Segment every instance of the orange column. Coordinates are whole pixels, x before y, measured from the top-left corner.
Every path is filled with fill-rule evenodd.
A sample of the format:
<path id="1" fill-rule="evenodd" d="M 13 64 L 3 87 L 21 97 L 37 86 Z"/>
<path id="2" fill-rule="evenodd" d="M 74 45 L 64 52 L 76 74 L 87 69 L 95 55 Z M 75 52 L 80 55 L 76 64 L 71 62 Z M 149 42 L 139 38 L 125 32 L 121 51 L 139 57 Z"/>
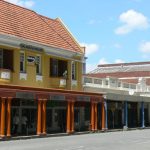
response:
<path id="1" fill-rule="evenodd" d="M 46 134 L 46 100 L 43 100 L 42 105 L 42 134 Z"/>
<path id="2" fill-rule="evenodd" d="M 0 136 L 1 134 L 1 98 L 0 100 Z"/>
<path id="3" fill-rule="evenodd" d="M 94 121 L 95 123 L 94 119 L 95 121 L 94 114 L 94 104 L 95 103 L 91 102 L 91 129 L 93 132 L 95 127 L 93 126 L 95 126 Z"/>
<path id="4" fill-rule="evenodd" d="M 102 112 L 102 130 L 105 130 L 105 111 L 104 102 L 101 103 L 102 108 L 101 106 Z"/>
<path id="5" fill-rule="evenodd" d="M 5 135 L 5 99 L 7 98 L 1 98 L 1 137 L 4 137 Z"/>
<path id="6" fill-rule="evenodd" d="M 97 122 L 98 118 L 97 107 L 97 103 L 94 104 L 95 108 L 94 106 L 95 110 L 94 108 L 95 112 L 95 130 L 97 130 Z"/>
<path id="7" fill-rule="evenodd" d="M 37 115 L 37 135 L 40 135 L 41 133 L 41 105 L 42 103 L 40 99 L 38 101 L 38 105 L 37 112 L 38 110 Z"/>
<path id="8" fill-rule="evenodd" d="M 68 101 L 67 108 L 67 133 L 70 133 L 71 131 L 71 123 L 70 125 L 71 121 L 71 103 L 72 102 Z"/>
<path id="9" fill-rule="evenodd" d="M 7 126 L 7 133 L 6 133 L 8 138 L 9 137 L 11 136 L 11 102 L 12 98 L 8 98 L 7 101 L 7 115 L 6 120 L 7 118 L 7 123 L 6 128 Z"/>
<path id="10" fill-rule="evenodd" d="M 71 132 L 74 132 L 74 101 L 72 101 L 71 104 Z"/>

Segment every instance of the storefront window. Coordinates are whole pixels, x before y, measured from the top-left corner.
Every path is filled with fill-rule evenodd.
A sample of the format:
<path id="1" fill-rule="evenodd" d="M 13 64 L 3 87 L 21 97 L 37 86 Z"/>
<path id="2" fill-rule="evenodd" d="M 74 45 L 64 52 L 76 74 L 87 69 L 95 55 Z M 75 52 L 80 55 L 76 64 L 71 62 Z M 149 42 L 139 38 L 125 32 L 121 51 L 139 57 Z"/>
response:
<path id="1" fill-rule="evenodd" d="M 37 105 L 36 101 L 27 99 L 22 99 L 16 98 L 12 100 L 11 118 L 11 130 L 12 136 L 25 135 L 29 135 L 36 134 L 37 117 Z"/>

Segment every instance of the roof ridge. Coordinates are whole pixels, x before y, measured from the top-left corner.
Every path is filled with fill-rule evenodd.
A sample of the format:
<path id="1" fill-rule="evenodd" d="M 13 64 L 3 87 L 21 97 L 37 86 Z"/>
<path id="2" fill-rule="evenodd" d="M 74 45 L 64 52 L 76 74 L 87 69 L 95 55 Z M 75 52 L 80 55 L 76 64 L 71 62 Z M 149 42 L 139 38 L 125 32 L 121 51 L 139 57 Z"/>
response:
<path id="1" fill-rule="evenodd" d="M 58 20 L 54 19 L 48 17 L 41 14 L 40 14 L 36 13 L 43 18 L 49 19 L 53 21 L 57 21 Z"/>
<path id="2" fill-rule="evenodd" d="M 79 43 L 76 38 L 75 38 L 71 32 L 68 28 L 60 18 L 56 18 L 56 22 L 57 20 L 61 25 L 67 32 L 71 37 L 72 40 L 77 44 L 78 48 L 82 51 L 82 49 Z"/>
<path id="3" fill-rule="evenodd" d="M 66 42 L 56 31 L 56 30 L 51 27 L 41 16 L 43 16 L 38 14 L 39 13 L 34 12 L 44 23 L 56 33 L 57 33 L 58 37 L 59 36 Z M 67 42 L 69 45 L 69 46 L 71 45 Z M 46 18 L 48 18 L 47 16 Z M 49 17 L 49 19 L 50 19 L 50 18 Z M 51 20 L 52 20 L 52 19 L 51 18 Z"/>
<path id="4" fill-rule="evenodd" d="M 77 50 L 66 40 L 64 38 L 52 27 L 41 17 L 41 15 L 36 14 L 50 27 L 54 32 L 55 30 L 55 34 L 56 32 L 68 45 L 69 43 L 70 48 L 71 46 L 77 53 Z M 46 18 L 50 19 L 47 17 L 46 17 Z M 56 19 L 55 21 L 57 21 Z"/>
<path id="5" fill-rule="evenodd" d="M 98 67 L 115 67 L 123 65 L 124 66 L 128 66 L 137 65 L 135 66 L 141 65 L 145 65 L 150 64 L 150 61 L 140 61 L 142 62 L 138 61 L 136 62 L 132 62 L 122 63 L 118 63 L 104 64 L 99 64 Z"/>

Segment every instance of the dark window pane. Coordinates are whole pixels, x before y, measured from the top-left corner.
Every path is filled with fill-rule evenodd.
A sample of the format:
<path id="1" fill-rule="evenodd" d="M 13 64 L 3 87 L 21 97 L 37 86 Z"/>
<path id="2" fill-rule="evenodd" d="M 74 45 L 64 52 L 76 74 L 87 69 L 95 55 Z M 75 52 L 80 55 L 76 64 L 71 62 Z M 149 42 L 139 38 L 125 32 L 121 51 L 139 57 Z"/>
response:
<path id="1" fill-rule="evenodd" d="M 50 60 L 50 76 L 55 77 L 63 77 L 64 72 L 67 71 L 67 61 L 59 60 L 52 58 Z"/>
<path id="2" fill-rule="evenodd" d="M 9 50 L 4 50 L 3 53 L 3 67 L 4 69 L 8 69 L 13 70 L 13 51 Z"/>

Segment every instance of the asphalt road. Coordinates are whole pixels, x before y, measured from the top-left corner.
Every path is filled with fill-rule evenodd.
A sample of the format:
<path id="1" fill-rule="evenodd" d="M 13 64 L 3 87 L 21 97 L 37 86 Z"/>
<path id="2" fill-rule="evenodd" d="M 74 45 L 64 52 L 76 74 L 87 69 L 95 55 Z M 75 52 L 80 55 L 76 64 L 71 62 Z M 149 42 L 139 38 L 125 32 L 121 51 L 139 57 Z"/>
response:
<path id="1" fill-rule="evenodd" d="M 7 141 L 1 141 L 0 144 L 0 150 L 150 150 L 150 129 L 146 129 L 144 130 L 140 130 L 126 131 L 116 132 L 98 133 L 79 135 L 68 136 L 60 137 L 56 137 L 42 138 L 25 140 Z"/>

